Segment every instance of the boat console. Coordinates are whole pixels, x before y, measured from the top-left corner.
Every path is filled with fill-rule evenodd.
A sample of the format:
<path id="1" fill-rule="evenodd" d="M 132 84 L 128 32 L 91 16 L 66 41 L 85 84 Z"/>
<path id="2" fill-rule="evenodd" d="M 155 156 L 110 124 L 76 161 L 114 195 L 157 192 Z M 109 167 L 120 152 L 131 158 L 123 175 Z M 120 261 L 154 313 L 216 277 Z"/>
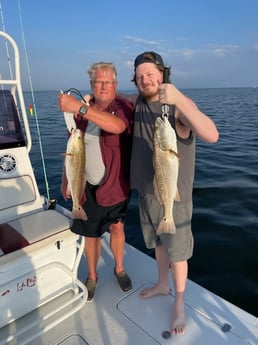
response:
<path id="1" fill-rule="evenodd" d="M 87 290 L 77 277 L 78 266 L 83 252 L 84 243 L 79 237 L 70 231 L 71 219 L 62 209 L 48 209 L 48 204 L 40 194 L 29 155 L 31 144 L 30 130 L 21 87 L 19 68 L 19 58 L 18 49 L 12 38 L 5 33 L 0 32 L 0 38 L 6 39 L 14 49 L 16 77 L 12 80 L 0 80 L 0 118 L 0 259 L 0 333 L 8 334 L 7 338 L 0 339 L 0 345 L 12 340 L 18 335 L 28 331 L 28 327 L 34 327 L 34 338 L 54 326 L 81 308 L 87 300 Z M 20 322 L 21 319 L 38 310 L 48 304 L 47 312 L 40 314 L 29 324 Z M 57 307 L 54 301 L 67 293 L 70 297 L 62 304 Z M 51 309 L 51 304 L 55 305 Z"/>

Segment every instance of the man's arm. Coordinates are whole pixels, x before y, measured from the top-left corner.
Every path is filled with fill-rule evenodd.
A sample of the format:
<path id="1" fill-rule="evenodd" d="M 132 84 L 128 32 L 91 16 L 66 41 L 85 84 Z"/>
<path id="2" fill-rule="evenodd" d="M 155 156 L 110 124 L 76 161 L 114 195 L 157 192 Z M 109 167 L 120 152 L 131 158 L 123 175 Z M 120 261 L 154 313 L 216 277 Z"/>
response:
<path id="1" fill-rule="evenodd" d="M 185 127 L 193 131 L 198 137 L 204 141 L 212 143 L 216 142 L 218 140 L 219 134 L 215 124 L 207 115 L 203 113 L 191 99 L 187 97 L 177 89 L 174 85 L 170 84 L 160 84 L 160 90 L 159 99 L 161 103 L 166 104 L 172 104 L 176 107 L 175 116 L 178 121 Z"/>

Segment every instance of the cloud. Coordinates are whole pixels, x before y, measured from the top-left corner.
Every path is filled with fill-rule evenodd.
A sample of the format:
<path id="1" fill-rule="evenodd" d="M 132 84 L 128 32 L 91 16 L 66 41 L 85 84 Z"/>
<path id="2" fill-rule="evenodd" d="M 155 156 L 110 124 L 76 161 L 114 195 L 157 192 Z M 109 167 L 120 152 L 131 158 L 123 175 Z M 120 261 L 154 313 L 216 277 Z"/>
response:
<path id="1" fill-rule="evenodd" d="M 226 57 L 228 54 L 228 50 L 223 48 L 215 48 L 213 51 L 214 55 L 218 57 Z"/>
<path id="2" fill-rule="evenodd" d="M 212 45 L 208 45 L 208 48 L 207 53 L 213 55 L 217 57 L 221 57 L 222 58 L 227 57 L 234 54 L 238 51 L 240 47 L 237 45 L 218 45 L 210 44 Z"/>
<path id="3" fill-rule="evenodd" d="M 193 58 L 196 54 L 196 52 L 194 50 L 190 49 L 185 49 L 181 51 L 180 54 L 181 56 L 187 59 L 189 59 Z"/>
<path id="4" fill-rule="evenodd" d="M 183 58 L 186 60 L 191 60 L 195 58 L 196 57 L 206 56 L 223 58 L 234 55 L 239 49 L 240 47 L 237 45 L 220 45 L 210 44 L 202 48 L 193 49 L 187 48 L 178 49 L 170 50 L 170 55 L 174 57 L 178 57 Z"/>
<path id="5" fill-rule="evenodd" d="M 127 59 L 124 63 L 125 68 L 126 67 L 130 67 L 129 68 L 133 67 L 134 63 L 134 61 L 128 60 Z"/>
<path id="6" fill-rule="evenodd" d="M 159 47 L 160 45 L 161 44 L 157 41 L 143 39 L 138 37 L 135 37 L 127 35 L 123 37 L 126 40 L 128 40 L 135 43 L 138 43 L 146 45 L 151 46 Z"/>

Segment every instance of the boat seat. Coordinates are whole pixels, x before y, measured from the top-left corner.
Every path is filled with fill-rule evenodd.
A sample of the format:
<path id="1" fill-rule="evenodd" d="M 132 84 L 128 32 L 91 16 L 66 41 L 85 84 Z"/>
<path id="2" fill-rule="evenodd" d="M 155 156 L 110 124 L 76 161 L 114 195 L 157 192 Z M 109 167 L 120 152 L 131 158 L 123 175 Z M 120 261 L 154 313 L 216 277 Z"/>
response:
<path id="1" fill-rule="evenodd" d="M 10 222 L 8 223 L 0 224 L 0 256 L 11 253 L 17 250 L 22 249 L 27 246 L 31 245 L 36 242 L 40 241 L 61 231 L 70 229 L 71 221 L 66 217 L 58 212 L 54 210 L 48 210 L 29 215 Z"/>
<path id="2" fill-rule="evenodd" d="M 1 245 L 0 252 L 0 256 L 7 254 L 20 249 L 29 245 L 29 242 L 18 232 L 11 226 L 7 223 L 3 224 L 0 224 L 0 247 Z"/>

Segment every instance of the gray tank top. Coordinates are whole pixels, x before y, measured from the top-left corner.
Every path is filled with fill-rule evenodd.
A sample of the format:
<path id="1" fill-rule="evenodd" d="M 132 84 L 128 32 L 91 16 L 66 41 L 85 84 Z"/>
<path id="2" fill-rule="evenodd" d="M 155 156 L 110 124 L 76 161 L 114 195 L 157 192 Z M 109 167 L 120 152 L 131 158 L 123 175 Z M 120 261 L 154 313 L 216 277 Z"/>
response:
<path id="1" fill-rule="evenodd" d="M 155 119 L 162 114 L 161 105 L 158 101 L 149 103 L 146 102 L 139 96 L 135 106 L 134 133 L 133 140 L 131 166 L 131 185 L 132 189 L 136 189 L 141 196 L 144 196 L 150 194 L 154 194 L 153 183 L 154 173 L 152 157 L 153 157 L 153 131 Z M 185 139 L 180 138 L 177 133 L 178 152 L 180 159 L 179 164 L 178 187 L 181 202 L 192 201 L 192 193 L 195 165 L 195 138 L 191 132 L 189 138 Z M 169 106 L 169 119 L 173 128 L 175 129 L 174 106 Z"/>

